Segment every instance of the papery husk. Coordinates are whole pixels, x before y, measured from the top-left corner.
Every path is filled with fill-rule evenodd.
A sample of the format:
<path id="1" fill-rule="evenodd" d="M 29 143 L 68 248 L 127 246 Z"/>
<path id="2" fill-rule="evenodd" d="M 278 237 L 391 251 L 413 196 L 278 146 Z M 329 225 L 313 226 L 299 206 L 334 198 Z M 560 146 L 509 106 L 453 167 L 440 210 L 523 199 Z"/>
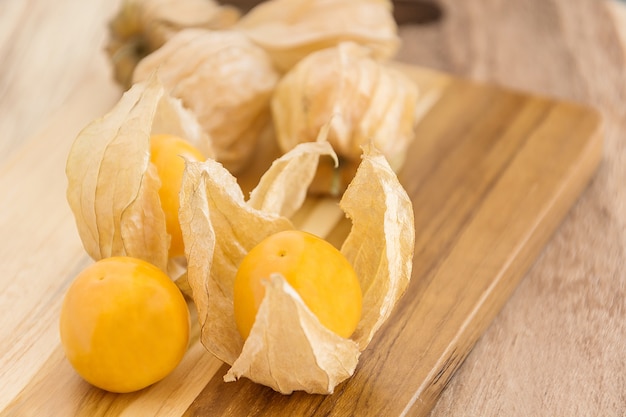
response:
<path id="1" fill-rule="evenodd" d="M 370 141 L 382 152 L 396 172 L 403 165 L 407 149 L 414 137 L 418 92 L 416 84 L 401 72 L 373 59 L 367 49 L 354 43 L 342 43 L 335 47 L 316 52 L 305 58 L 281 79 L 272 98 L 272 113 L 277 140 L 282 151 L 286 152 L 299 143 L 316 140 L 317 134 L 321 127 L 330 123 L 328 139 L 343 162 L 339 189 L 343 191 L 353 176 L 361 154 L 361 147 Z"/>
<path id="2" fill-rule="evenodd" d="M 78 231 L 86 252 L 95 260 L 113 256 L 130 256 L 143 259 L 167 272 L 168 266 L 168 253 L 170 238 L 166 231 L 165 218 L 158 194 L 161 183 L 155 168 L 150 161 L 150 138 L 151 134 L 166 133 L 176 135 L 187 139 L 207 156 L 212 154 L 208 137 L 202 131 L 191 114 L 184 109 L 179 101 L 168 96 L 164 88 L 156 76 L 152 76 L 146 83 L 138 84 L 125 93 L 110 112 L 86 126 L 75 139 L 68 156 L 66 167 L 66 173 L 68 181 L 67 198 L 75 218 Z"/>
<path id="3" fill-rule="evenodd" d="M 415 235 L 414 222 L 414 214 L 411 201 L 385 157 L 372 143 L 364 145 L 364 156 L 355 176 L 340 201 L 340 207 L 352 221 L 352 229 L 341 248 L 341 252 L 351 264 L 359 278 L 363 297 L 363 306 L 362 317 L 351 339 L 357 342 L 361 350 L 365 349 L 378 329 L 389 317 L 397 301 L 406 290 L 411 277 Z"/>
<path id="4" fill-rule="evenodd" d="M 233 173 L 237 173 L 248 161 L 263 130 L 270 122 L 269 100 L 279 77 L 266 53 L 241 33 L 229 31 L 211 31 L 196 29 L 186 29 L 176 34 L 163 46 L 140 62 L 134 73 L 134 82 L 144 80 L 156 69 L 171 95 L 181 99 L 184 105 L 194 113 L 201 125 L 212 138 L 217 160 Z"/>
<path id="5" fill-rule="evenodd" d="M 328 133 L 328 125 L 322 128 L 319 135 L 317 144 L 310 143 L 306 146 L 295 147 L 288 155 L 275 160 L 270 168 L 263 176 L 257 186 L 251 193 L 248 203 L 251 207 L 264 212 L 277 214 L 289 218 L 300 208 L 307 195 L 307 186 L 312 182 L 316 170 L 312 167 L 317 166 L 321 155 L 329 155 L 336 166 L 339 162 L 335 153 L 326 141 Z"/>
<path id="6" fill-rule="evenodd" d="M 270 54 L 277 67 L 283 72 L 287 71 L 306 56 L 315 51 L 333 46 L 344 41 L 352 41 L 368 47 L 376 59 L 386 60 L 394 56 L 399 46 L 396 23 L 393 16 L 393 3 L 389 0 L 270 0 L 259 4 L 240 19 L 235 28 L 242 31 Z"/>
<path id="7" fill-rule="evenodd" d="M 284 394 L 290 394 L 294 391 L 301 390 L 316 394 L 328 394 L 333 392 L 335 387 L 354 373 L 360 354 L 358 345 L 351 340 L 341 337 L 324 327 L 306 305 L 298 294 L 281 275 L 275 274 L 265 284 L 265 296 L 259 308 L 254 325 L 240 355 L 223 379 L 228 383 L 244 376 Z"/>
<path id="8" fill-rule="evenodd" d="M 202 330 L 201 340 L 205 347 L 220 359 L 230 364 L 234 362 L 243 346 L 243 341 L 235 325 L 232 303 L 235 276 L 239 263 L 252 248 L 266 237 L 281 231 L 295 229 L 289 219 L 279 214 L 284 209 L 278 204 L 272 204 L 272 211 L 262 211 L 254 208 L 246 201 L 236 179 L 220 164 L 210 159 L 203 163 L 188 162 L 181 189 L 180 219 L 188 264 L 188 280 L 198 312 L 198 317 Z M 263 176 L 269 178 L 289 178 L 276 171 L 288 170 L 294 173 L 293 178 L 307 177 L 306 172 L 315 173 L 317 158 L 301 158 L 303 149 L 309 149 L 309 155 L 333 154 L 328 143 L 309 143 L 280 158 Z M 273 187 L 264 186 L 253 192 L 258 201 L 270 200 L 271 196 L 264 195 Z M 279 201 L 292 208 L 301 205 L 305 198 L 296 196 L 293 201 L 279 197 Z M 292 158 L 299 160 L 299 164 L 283 163 Z M 294 170 L 301 170 L 306 174 L 296 174 Z M 295 186 L 288 186 L 289 190 L 295 190 Z M 266 182 L 262 177 L 260 184 Z"/>
<path id="9" fill-rule="evenodd" d="M 226 29 L 232 26 L 239 20 L 240 12 L 234 7 L 220 4 L 212 0 L 123 0 L 118 9 L 116 14 L 109 23 L 109 38 L 106 46 L 106 50 L 113 65 L 115 79 L 126 88 L 130 87 L 132 80 L 132 73 L 138 62 L 147 55 L 160 47 L 172 36 L 179 31 L 186 28 L 200 28 L 216 30 Z"/>
<path id="10" fill-rule="evenodd" d="M 228 382 L 244 377 L 285 394 L 299 389 L 310 393 L 331 394 L 336 386 L 354 373 L 360 354 L 389 315 L 410 280 L 414 239 L 413 212 L 411 202 L 384 157 L 372 146 L 365 146 L 362 163 L 351 186 L 342 199 L 341 204 L 353 221 L 353 227 L 342 248 L 342 253 L 352 262 L 361 282 L 363 293 L 363 317 L 353 337 L 344 339 L 325 328 L 303 302 L 295 290 L 277 273 L 266 285 L 266 293 L 249 336 L 244 343 L 236 327 L 233 306 L 234 281 L 238 266 L 249 250 L 266 237 L 279 231 L 293 229 L 280 204 L 270 204 L 269 213 L 249 206 L 234 178 L 216 162 L 188 163 L 181 194 L 181 222 L 188 261 L 188 280 L 193 292 L 202 331 L 201 340 L 207 350 L 232 366 L 224 378 Z M 301 178 L 310 178 L 316 169 L 315 164 L 288 164 L 285 160 L 301 157 L 306 152 L 321 156 L 325 142 L 302 143 L 281 157 L 283 161 L 273 164 L 260 183 L 276 179 L 300 200 L 302 193 L 297 187 L 306 188 Z M 276 188 L 266 184 L 258 192 L 267 194 L 261 200 L 269 199 Z M 286 203 L 290 199 L 281 194 L 277 201 Z M 282 175 L 287 166 L 293 175 Z M 290 177 L 295 184 L 287 185 Z"/>

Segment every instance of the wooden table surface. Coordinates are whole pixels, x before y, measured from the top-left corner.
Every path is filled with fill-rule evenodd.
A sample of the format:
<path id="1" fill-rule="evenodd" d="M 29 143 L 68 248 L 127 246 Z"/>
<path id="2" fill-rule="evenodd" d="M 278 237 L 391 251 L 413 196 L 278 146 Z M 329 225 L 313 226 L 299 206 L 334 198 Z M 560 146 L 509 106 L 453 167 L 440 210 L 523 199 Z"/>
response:
<path id="1" fill-rule="evenodd" d="M 469 78 L 589 104 L 600 110 L 606 122 L 605 155 L 598 173 L 536 262 L 450 382 L 431 415 L 436 416 L 626 415 L 626 49 L 626 13 L 620 3 L 592 0 L 444 1 L 436 2 L 443 12 L 441 20 L 428 24 L 403 27 L 400 60 Z M 67 249 L 62 242 L 46 242 L 53 249 L 47 262 L 31 261 L 23 253 L 43 250 L 28 243 L 28 235 L 37 232 L 37 218 L 23 217 L 18 228 L 6 225 L 12 200 L 21 194 L 17 178 L 2 177 L 2 173 L 46 169 L 46 151 L 67 153 L 67 146 L 39 146 L 40 132 L 52 129 L 62 133 L 64 127 L 55 123 L 56 112 L 70 110 L 79 126 L 107 110 L 120 94 L 112 84 L 109 96 L 95 98 L 92 106 L 71 106 L 79 96 L 89 97 L 90 91 L 76 88 L 92 77 L 98 78 L 110 70 L 101 53 L 106 30 L 98 22 L 115 11 L 118 1 L 38 0 L 0 1 L 0 167 L 0 190 L 6 191 L 0 200 L 0 232 L 4 243 L 0 247 L 0 346 L 0 382 L 3 400 L 13 398 L 36 371 L 38 359 L 24 360 L 21 353 L 38 351 L 20 343 L 27 339 L 42 344 L 57 340 L 54 311 L 58 311 L 58 298 L 47 294 L 47 287 L 37 284 L 36 275 L 55 268 L 54 252 Z M 64 198 L 64 187 L 37 184 L 42 193 L 31 200 L 37 214 L 45 217 L 48 203 Z M 41 153 L 41 165 L 16 169 L 25 153 Z M 86 266 L 84 255 L 77 250 L 75 270 Z M 23 318 L 23 311 L 35 311 L 41 320 Z M 39 338 L 19 338 L 24 333 L 37 334 Z M 18 230 L 19 236 L 9 236 L 6 230 Z M 25 305 L 36 301 L 40 306 L 26 309 Z M 77 131 L 68 131 L 67 136 L 74 137 Z"/>

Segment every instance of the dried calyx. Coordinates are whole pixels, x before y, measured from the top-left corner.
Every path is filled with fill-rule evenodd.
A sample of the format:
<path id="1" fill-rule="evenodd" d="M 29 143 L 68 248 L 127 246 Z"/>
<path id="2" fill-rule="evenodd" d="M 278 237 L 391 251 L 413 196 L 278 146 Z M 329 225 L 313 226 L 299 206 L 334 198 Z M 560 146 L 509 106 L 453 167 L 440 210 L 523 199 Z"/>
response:
<path id="1" fill-rule="evenodd" d="M 353 374 L 361 351 L 365 349 L 375 333 L 386 320 L 408 284 L 411 274 L 414 239 L 413 205 L 383 155 L 371 144 L 364 147 L 363 159 L 354 178 L 339 205 L 354 224 L 341 249 L 357 273 L 363 293 L 363 314 L 355 332 L 350 338 L 340 337 L 323 326 L 289 284 L 279 275 L 272 276 L 249 336 L 244 343 L 236 327 L 233 306 L 233 289 L 237 266 L 250 249 L 266 237 L 280 231 L 295 228 L 288 216 L 300 207 L 305 198 L 304 190 L 314 177 L 319 156 L 335 154 L 329 142 L 320 141 L 299 144 L 276 161 L 261 179 L 251 198 L 246 200 L 234 177 L 219 164 L 208 159 L 205 163 L 188 163 L 181 193 L 181 223 L 188 261 L 188 278 L 202 331 L 201 341 L 208 350 L 231 366 L 224 380 L 231 381 L 245 377 L 285 394 L 297 390 L 325 394 L 332 393 L 335 386 Z"/>
<path id="2" fill-rule="evenodd" d="M 86 252 L 95 260 L 115 256 L 131 256 L 148 261 L 165 271 L 174 267 L 168 258 L 168 253 L 170 238 L 166 230 L 165 217 L 158 194 L 161 183 L 155 167 L 150 161 L 150 139 L 153 134 L 165 133 L 185 138 L 207 157 L 213 156 L 210 140 L 199 126 L 193 115 L 183 108 L 179 100 L 170 97 L 156 76 L 152 76 L 146 82 L 134 85 L 120 100 L 109 113 L 87 125 L 76 138 L 69 153 L 66 165 L 66 173 L 68 181 L 67 198 L 75 218 L 79 234 Z M 170 276 L 177 279 L 178 273 L 171 272 Z"/>

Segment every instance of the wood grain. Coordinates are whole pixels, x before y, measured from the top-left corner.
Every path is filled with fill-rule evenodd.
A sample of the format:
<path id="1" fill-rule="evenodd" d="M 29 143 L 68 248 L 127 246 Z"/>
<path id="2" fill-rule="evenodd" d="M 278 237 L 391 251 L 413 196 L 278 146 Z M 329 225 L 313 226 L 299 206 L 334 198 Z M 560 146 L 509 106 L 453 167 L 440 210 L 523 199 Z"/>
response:
<path id="1" fill-rule="evenodd" d="M 402 28 L 402 60 L 481 81 L 588 103 L 600 109 L 605 120 L 606 136 L 604 158 L 599 172 L 531 270 L 451 379 L 447 377 L 463 356 L 452 354 L 439 381 L 448 383 L 431 416 L 623 415 L 626 408 L 626 275 L 623 271 L 626 259 L 626 143 L 623 139 L 626 129 L 624 45 L 606 5 L 622 12 L 624 7 L 615 2 L 584 0 L 534 0 L 513 2 L 470 0 L 463 2 L 440 1 L 445 18 L 437 24 Z M 73 402 L 59 404 L 69 415 L 103 413 L 137 415 L 134 406 L 118 407 L 114 398 L 99 393 L 85 394 L 87 387 L 73 374 L 60 354 L 56 324 L 59 297 L 77 271 L 89 262 L 82 252 L 70 215 L 63 205 L 63 153 L 81 126 L 107 109 L 120 92 L 110 82 L 100 48 L 105 30 L 101 23 L 118 2 L 59 0 L 52 6 L 43 0 L 27 0 L 20 2 L 0 2 L 0 125 L 4 134 L 0 144 L 0 231 L 6 243 L 0 247 L 0 415 L 56 415 L 47 406 L 32 404 L 24 399 L 38 390 L 68 383 L 77 390 L 73 399 L 102 400 L 97 407 L 76 409 Z M 163 415 L 171 415 L 170 402 L 150 400 L 146 401 Z M 437 168 L 436 164 L 427 160 L 417 169 L 416 179 Z M 36 376 L 58 366 L 65 367 L 53 380 Z M 338 238 L 345 234 L 345 224 L 340 223 L 330 234 Z M 46 398 L 60 402 L 69 399 L 48 393 Z M 372 392 L 361 401 L 376 399 Z"/>
<path id="2" fill-rule="evenodd" d="M 605 120 L 606 139 L 602 165 L 592 184 L 571 212 L 535 265 L 478 343 L 446 389 L 431 416 L 485 416 L 594 415 L 624 417 L 626 408 L 626 243 L 626 142 L 624 138 L 626 130 L 626 92 L 624 42 L 616 30 L 625 31 L 626 19 L 614 21 L 624 9 L 623 3 L 600 1 L 514 1 L 510 2 L 469 0 L 463 2 L 439 1 L 445 16 L 438 25 L 404 27 L 402 59 L 477 80 L 591 104 L 600 110 Z"/>
<path id="3" fill-rule="evenodd" d="M 0 27 L 0 61 L 3 67 L 0 79 L 0 108 L 7 117 L 0 117 L 0 129 L 3 133 L 3 138 L 0 142 L 0 163 L 19 149 L 22 144 L 44 126 L 45 120 L 51 117 L 66 102 L 86 68 L 100 58 L 102 41 L 105 33 L 103 29 L 92 27 L 94 21 L 100 22 L 116 8 L 117 1 L 84 2 L 79 0 L 66 0 L 56 3 L 41 1 L 0 1 L 0 14 L 3 23 Z"/>

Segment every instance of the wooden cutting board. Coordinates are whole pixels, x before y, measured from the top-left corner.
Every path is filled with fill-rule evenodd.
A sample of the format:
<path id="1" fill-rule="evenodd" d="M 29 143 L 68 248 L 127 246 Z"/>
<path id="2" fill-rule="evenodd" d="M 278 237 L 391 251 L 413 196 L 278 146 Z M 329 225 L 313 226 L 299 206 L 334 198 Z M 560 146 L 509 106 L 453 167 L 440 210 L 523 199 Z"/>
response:
<path id="1" fill-rule="evenodd" d="M 166 379 L 138 393 L 120 395 L 107 393 L 85 384 L 74 372 L 62 354 L 56 329 L 61 298 L 77 272 L 91 262 L 83 252 L 70 212 L 65 203 L 63 169 L 72 133 L 109 109 L 119 96 L 104 71 L 94 71 L 49 127 L 0 171 L 0 194 L 13 198 L 14 204 L 4 215 L 14 227 L 6 233 L 24 233 L 23 222 L 40 222 L 30 231 L 28 246 L 37 250 L 21 254 L 18 241 L 11 270 L 25 270 L 37 284 L 14 304 L 22 324 L 10 334 L 3 334 L 1 357 L 0 410 L 1 415 L 32 416 L 160 415 L 165 416 L 306 416 L 382 416 L 427 415 L 456 370 L 508 298 L 593 175 L 602 154 L 602 125 L 598 114 L 590 108 L 460 79 L 422 68 L 404 67 L 420 86 L 421 96 L 416 137 L 399 178 L 414 202 L 416 242 L 412 283 L 393 313 L 362 356 L 355 375 L 327 396 L 298 393 L 286 397 L 246 380 L 225 384 L 222 379 L 227 367 L 207 353 L 199 343 L 197 324 L 191 346 L 181 365 Z M 297 224 L 339 243 L 351 226 L 338 211 L 335 201 L 310 199 L 297 217 Z"/>

